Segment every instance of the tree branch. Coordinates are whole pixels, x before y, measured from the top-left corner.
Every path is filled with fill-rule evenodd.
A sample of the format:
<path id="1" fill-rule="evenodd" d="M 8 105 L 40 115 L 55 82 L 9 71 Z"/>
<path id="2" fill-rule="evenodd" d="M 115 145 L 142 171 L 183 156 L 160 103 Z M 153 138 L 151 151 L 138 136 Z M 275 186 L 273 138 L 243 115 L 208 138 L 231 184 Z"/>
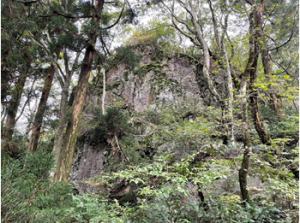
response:
<path id="1" fill-rule="evenodd" d="M 269 55 L 270 59 L 279 67 L 283 69 L 289 76 L 291 76 L 296 77 L 292 75 L 286 70 L 288 69 L 285 68 L 279 63 L 274 60 L 273 59 L 269 53 Z"/>
<path id="2" fill-rule="evenodd" d="M 294 22 L 292 32 L 289 38 L 286 42 L 281 45 L 277 47 L 271 48 L 273 49 L 268 49 L 268 51 L 271 51 L 275 50 L 279 51 L 277 50 L 285 45 L 289 42 L 290 42 L 293 36 L 295 27 L 296 25 L 295 21 L 296 13 L 294 17 Z M 270 38 L 272 37 L 267 36 Z M 274 39 L 273 41 L 275 42 Z"/>
<path id="3" fill-rule="evenodd" d="M 124 4 L 121 12 L 120 15 L 115 23 L 110 26 L 109 26 L 103 29 L 107 30 L 113 27 L 117 24 L 118 24 L 119 21 L 123 13 L 125 6 L 125 4 Z"/>
<path id="4" fill-rule="evenodd" d="M 16 118 L 15 122 L 17 122 L 23 113 L 26 106 L 29 100 L 29 97 L 32 92 L 34 84 L 36 80 L 36 77 L 33 82 L 30 90 L 28 94 L 26 102 L 24 104 L 19 116 Z"/>

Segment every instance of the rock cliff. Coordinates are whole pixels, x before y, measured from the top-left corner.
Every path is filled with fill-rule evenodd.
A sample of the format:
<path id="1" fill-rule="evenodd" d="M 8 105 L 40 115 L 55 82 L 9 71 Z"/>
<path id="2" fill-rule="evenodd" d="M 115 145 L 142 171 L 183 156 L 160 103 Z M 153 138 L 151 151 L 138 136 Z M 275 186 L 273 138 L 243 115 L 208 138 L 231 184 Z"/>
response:
<path id="1" fill-rule="evenodd" d="M 200 109 L 205 105 L 209 104 L 214 100 L 209 97 L 209 93 L 205 86 L 205 80 L 202 79 L 201 72 L 201 64 L 196 62 L 193 58 L 178 54 L 172 56 L 163 54 L 162 52 L 154 53 L 150 47 L 146 47 L 142 52 L 139 66 L 133 68 L 127 64 L 121 63 L 112 68 L 106 72 L 106 87 L 105 108 L 112 107 L 117 107 L 129 110 L 134 113 L 140 113 L 146 111 L 158 111 L 167 106 L 186 107 L 192 106 L 196 109 Z M 79 190 L 86 191 L 87 187 L 77 182 L 97 174 L 104 170 L 104 165 L 106 162 L 106 156 L 109 146 L 104 144 L 95 144 L 86 140 L 77 143 L 77 152 L 74 158 L 70 180 L 78 185 Z M 103 79 L 99 78 L 96 85 L 94 84 L 90 89 L 86 99 L 86 103 L 82 117 L 83 123 L 90 118 L 94 107 L 102 108 Z M 215 75 L 215 83 L 221 87 L 223 79 Z M 89 127 L 87 127 L 82 124 L 81 133 L 89 131 Z M 139 134 L 147 134 L 147 128 L 142 128 Z M 160 148 L 168 147 L 168 151 L 173 148 L 167 144 L 163 144 Z M 177 147 L 176 152 L 180 151 Z M 212 67 L 212 71 L 216 68 Z"/>

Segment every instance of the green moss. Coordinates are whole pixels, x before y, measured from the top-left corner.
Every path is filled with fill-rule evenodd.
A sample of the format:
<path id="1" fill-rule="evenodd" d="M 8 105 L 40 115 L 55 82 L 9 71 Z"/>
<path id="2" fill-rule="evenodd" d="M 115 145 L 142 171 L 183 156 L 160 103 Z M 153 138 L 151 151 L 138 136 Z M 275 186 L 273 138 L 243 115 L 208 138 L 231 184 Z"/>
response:
<path id="1" fill-rule="evenodd" d="M 109 84 L 108 83 L 107 90 L 107 91 L 112 90 L 116 88 L 120 85 L 122 81 L 120 80 L 117 81 Z"/>
<path id="2" fill-rule="evenodd" d="M 125 71 L 123 75 L 125 81 L 128 81 L 128 78 L 131 71 Z"/>
<path id="3" fill-rule="evenodd" d="M 140 67 L 140 70 L 146 72 L 148 72 L 152 70 L 155 71 L 161 72 L 162 69 L 164 65 L 163 64 L 159 64 L 149 63 L 151 64 L 147 64 Z"/>

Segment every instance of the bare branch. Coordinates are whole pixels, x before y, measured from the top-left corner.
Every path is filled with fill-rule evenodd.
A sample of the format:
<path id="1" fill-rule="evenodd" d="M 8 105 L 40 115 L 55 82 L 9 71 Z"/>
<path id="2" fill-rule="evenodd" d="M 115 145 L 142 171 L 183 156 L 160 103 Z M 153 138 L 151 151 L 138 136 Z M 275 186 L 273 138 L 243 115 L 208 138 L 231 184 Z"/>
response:
<path id="1" fill-rule="evenodd" d="M 32 94 L 34 84 L 36 80 L 36 78 L 35 78 L 31 86 L 31 88 L 27 95 L 27 99 L 25 103 L 24 104 L 19 116 L 16 118 L 15 122 L 17 122 L 22 115 L 28 102 L 29 102 L 30 96 L 31 92 Z"/>
<path id="2" fill-rule="evenodd" d="M 63 54 L 64 59 L 65 71 L 66 69 L 66 74 L 69 74 L 70 70 L 69 69 L 69 64 L 68 66 L 69 62 L 69 59 L 66 51 L 66 47 L 64 50 L 64 56 Z"/>
<path id="3" fill-rule="evenodd" d="M 110 26 L 109 26 L 103 29 L 105 29 L 105 30 L 109 29 L 113 27 L 117 24 L 119 23 L 117 22 L 119 22 L 125 8 L 125 4 L 124 4 L 121 12 L 116 22 Z"/>
<path id="4" fill-rule="evenodd" d="M 283 69 L 289 76 L 291 76 L 296 77 L 292 75 L 291 75 L 284 66 L 283 66 L 279 63 L 274 60 L 273 59 L 269 53 L 269 55 L 270 59 L 279 67 Z"/>
<path id="5" fill-rule="evenodd" d="M 72 70 L 71 72 L 72 76 L 75 70 L 77 64 L 78 66 L 78 63 L 79 57 L 82 51 L 82 49 L 78 52 L 77 52 L 75 60 L 73 64 Z"/>
<path id="6" fill-rule="evenodd" d="M 268 51 L 269 51 L 277 50 L 278 52 L 278 49 L 282 47 L 288 43 L 289 42 L 290 42 L 293 36 L 295 27 L 296 25 L 296 24 L 295 20 L 296 22 L 295 18 L 298 13 L 296 13 L 295 13 L 294 17 L 294 21 L 293 25 L 292 32 L 289 38 L 286 42 L 281 45 L 277 47 L 271 48 L 273 49 L 268 49 Z M 275 42 L 274 39 L 273 41 Z M 298 12 L 298 8 L 297 11 Z"/>
<path id="7" fill-rule="evenodd" d="M 165 7 L 166 7 L 170 13 L 172 17 L 172 21 L 174 17 L 176 21 L 184 25 L 185 25 L 186 28 L 193 34 L 195 34 L 194 30 L 183 20 L 179 18 L 175 15 L 174 8 L 174 0 L 173 2 L 172 9 L 170 9 L 167 5 L 166 6 L 163 1 L 162 3 L 164 6 Z"/>
<path id="8" fill-rule="evenodd" d="M 197 46 L 201 48 L 201 44 L 200 46 L 195 39 L 183 31 L 178 27 L 173 19 L 172 18 L 172 22 L 174 26 L 176 29 L 177 30 L 182 34 L 191 40 L 191 42 L 192 42 Z"/>
<path id="9" fill-rule="evenodd" d="M 208 0 L 209 5 L 212 17 L 213 26 L 214 28 L 215 38 L 218 46 L 221 51 L 221 43 L 219 34 L 217 24 L 215 17 L 215 12 L 213 8 L 211 0 Z"/>

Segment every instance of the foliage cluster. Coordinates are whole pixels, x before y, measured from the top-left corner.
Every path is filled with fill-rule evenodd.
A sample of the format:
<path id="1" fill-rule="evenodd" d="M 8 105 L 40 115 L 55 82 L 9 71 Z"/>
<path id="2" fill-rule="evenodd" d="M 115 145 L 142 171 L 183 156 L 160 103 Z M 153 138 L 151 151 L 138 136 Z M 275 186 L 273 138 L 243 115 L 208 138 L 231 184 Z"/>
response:
<path id="1" fill-rule="evenodd" d="M 101 109 L 96 107 L 93 111 L 94 118 L 91 121 L 95 127 L 91 130 L 90 131 L 90 140 L 94 142 L 97 142 L 102 140 L 106 140 L 110 137 L 116 136 L 120 137 L 124 136 L 126 131 L 130 131 L 129 130 L 130 127 L 128 123 L 128 119 L 119 108 L 108 108 L 105 113 L 106 114 L 103 114 Z"/>
<path id="2" fill-rule="evenodd" d="M 108 67 L 106 68 L 110 69 L 113 67 L 118 65 L 119 64 L 125 64 L 131 68 L 131 69 L 138 66 L 141 58 L 141 55 L 136 53 L 134 50 L 135 50 L 134 46 L 121 46 L 115 50 L 114 56 L 112 57 L 106 62 Z"/>
<path id="3" fill-rule="evenodd" d="M 52 154 L 41 152 L 40 151 L 33 153 L 28 153 L 27 156 L 20 159 L 13 159 L 2 156 L 2 172 L 1 179 L 2 183 L 1 192 L 1 222 L 89 222 L 98 222 L 100 215 L 102 222 L 111 222 L 117 219 L 118 211 L 118 205 L 113 203 L 109 204 L 107 200 L 88 194 L 82 195 L 78 195 L 72 185 L 61 182 L 52 183 L 49 179 L 49 173 L 54 163 Z M 122 222 L 118 220 L 115 222 Z"/>
<path id="4" fill-rule="evenodd" d="M 90 121 L 90 125 L 94 127 L 85 134 L 87 134 L 89 143 L 96 144 L 102 142 L 108 146 L 117 138 L 119 146 L 126 157 L 130 157 L 130 162 L 135 164 L 147 162 L 148 158 L 145 155 L 139 140 L 135 138 L 133 133 L 138 132 L 134 128 L 129 122 L 128 116 L 119 108 L 111 107 L 106 110 L 105 114 L 103 114 L 101 109 L 95 107 L 93 111 L 94 118 Z M 128 161 L 121 162 L 111 154 L 115 151 L 110 151 L 107 157 L 106 169 L 109 171 L 116 171 L 123 168 L 128 165 Z"/>
<path id="5" fill-rule="evenodd" d="M 105 174 L 93 180 L 104 182 L 111 182 L 115 179 L 126 179 L 141 186 L 132 195 L 138 197 L 135 205 L 128 203 L 121 206 L 117 200 L 111 200 L 100 195 L 90 194 L 79 195 L 75 193 L 71 185 L 60 182 L 56 183 L 49 182 L 49 171 L 53 164 L 52 155 L 40 151 L 34 154 L 30 153 L 24 159 L 16 160 L 2 158 L 2 222 L 12 221 L 17 222 L 116 222 L 124 223 L 129 222 L 195 222 L 199 221 L 208 222 L 281 222 L 293 222 L 290 214 L 282 211 L 281 202 L 273 202 L 263 196 L 258 196 L 259 202 L 255 200 L 247 204 L 246 208 L 242 207 L 238 196 L 227 194 L 217 194 L 213 192 L 216 187 L 214 182 L 219 179 L 226 178 L 232 171 L 230 167 L 225 168 L 221 163 L 216 160 L 214 166 L 210 164 L 197 167 L 190 164 L 196 154 L 195 154 L 171 166 L 168 164 L 171 156 L 160 156 L 155 163 L 145 166 L 136 165 L 110 175 Z M 188 186 L 194 183 L 199 185 L 197 192 L 206 191 L 204 203 L 199 199 L 191 199 L 192 193 Z M 278 189 L 278 179 L 269 190 Z"/>
<path id="6" fill-rule="evenodd" d="M 160 48 L 158 49 L 170 52 L 168 51 L 173 51 L 179 48 L 174 42 L 175 38 L 175 29 L 166 21 L 160 21 L 156 19 L 152 19 L 152 20 L 148 22 L 147 27 L 143 26 L 144 27 L 139 27 L 132 29 L 127 30 L 127 32 L 130 32 L 130 36 L 125 43 L 125 45 L 133 46 L 137 45 L 138 46 L 149 46 L 153 48 Z"/>

